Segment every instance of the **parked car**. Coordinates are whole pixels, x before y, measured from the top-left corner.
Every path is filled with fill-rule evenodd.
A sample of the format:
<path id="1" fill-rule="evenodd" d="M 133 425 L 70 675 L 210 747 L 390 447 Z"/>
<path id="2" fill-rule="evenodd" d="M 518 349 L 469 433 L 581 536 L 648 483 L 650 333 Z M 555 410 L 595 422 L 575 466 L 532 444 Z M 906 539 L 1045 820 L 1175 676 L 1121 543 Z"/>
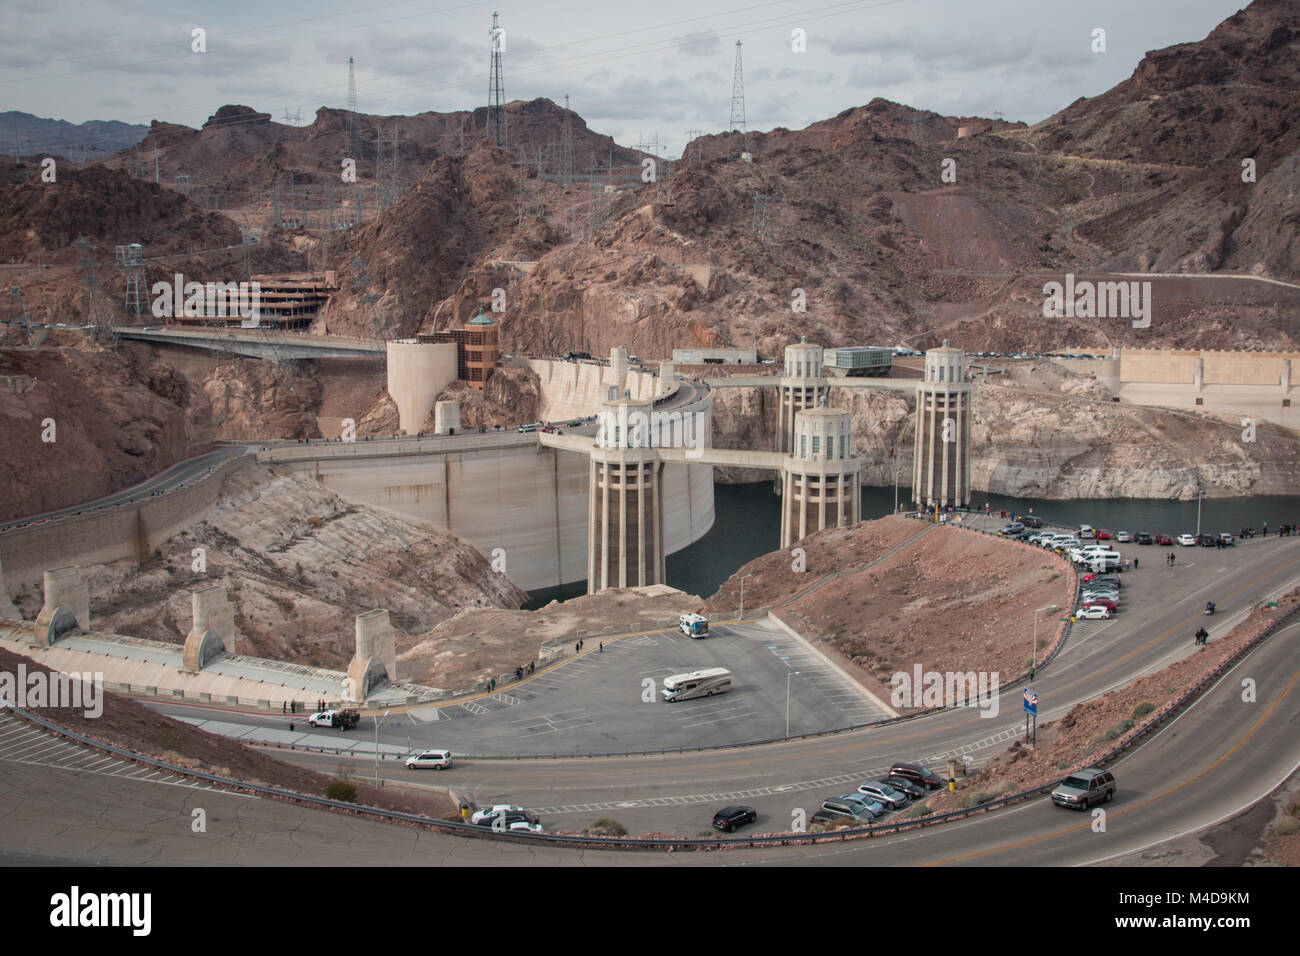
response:
<path id="1" fill-rule="evenodd" d="M 1139 532 L 1136 538 L 1136 543 L 1139 545 L 1150 545 L 1154 544 L 1154 539 L 1152 535 L 1146 532 Z"/>
<path id="2" fill-rule="evenodd" d="M 506 814 L 510 813 L 523 814 L 527 813 L 526 809 L 517 805 L 499 804 L 480 809 L 474 812 L 469 819 L 471 823 L 477 825 L 499 814 Z"/>
<path id="3" fill-rule="evenodd" d="M 1088 540 L 1095 539 L 1096 535 L 1095 531 L 1091 526 L 1084 524 L 1085 525 L 1080 525 L 1077 534 L 1079 539 L 1084 540 Z"/>
<path id="4" fill-rule="evenodd" d="M 526 811 L 508 811 L 481 819 L 476 825 L 500 831 L 505 830 L 527 830 L 533 832 L 541 832 L 540 820 L 536 816 Z"/>
<path id="5" fill-rule="evenodd" d="M 1156 535 L 1156 544 L 1163 546 L 1170 546 L 1174 544 L 1173 537 L 1165 533 L 1160 533 Z"/>
<path id="6" fill-rule="evenodd" d="M 1080 607 L 1074 616 L 1080 620 L 1085 620 L 1110 619 L 1111 613 L 1108 608 L 1097 605 Z"/>
<path id="7" fill-rule="evenodd" d="M 860 784 L 857 789 L 858 793 L 871 799 L 878 800 L 890 809 L 897 809 L 905 805 L 908 800 L 908 794 L 886 783 L 879 781 L 867 781 Z"/>
<path id="8" fill-rule="evenodd" d="M 1218 547 L 1218 535 L 1211 533 L 1205 532 L 1197 535 L 1196 539 L 1199 546 L 1206 547 Z"/>
<path id="9" fill-rule="evenodd" d="M 832 822 L 838 820 L 849 820 L 861 825 L 869 824 L 876 819 L 876 814 L 864 803 L 839 799 L 826 800 L 810 822 Z"/>
<path id="10" fill-rule="evenodd" d="M 1043 527 L 1043 522 L 1041 518 L 1033 515 L 1029 515 L 1027 516 L 1023 516 L 1020 520 L 1026 527 L 1038 529 Z"/>
<path id="11" fill-rule="evenodd" d="M 946 785 L 946 781 L 936 773 L 926 768 L 916 764 L 898 762 L 891 766 L 888 776 L 898 776 L 912 781 L 931 790 L 940 788 Z"/>
<path id="12" fill-rule="evenodd" d="M 834 799 L 847 803 L 864 807 L 871 815 L 874 820 L 883 816 L 887 811 L 886 805 L 878 799 L 855 791 L 840 796 Z"/>
<path id="13" fill-rule="evenodd" d="M 1111 532 L 1105 528 L 1096 530 L 1096 536 L 1098 540 L 1110 540 L 1111 536 Z"/>
<path id="14" fill-rule="evenodd" d="M 1019 522 L 1012 522 L 1003 526 L 997 533 L 1000 536 L 1008 536 L 1020 534 L 1025 530 L 1025 526 Z"/>
<path id="15" fill-rule="evenodd" d="M 894 775 L 895 776 L 888 776 L 883 782 L 900 790 L 907 794 L 910 799 L 920 799 L 926 795 L 926 790 L 923 786 L 912 781 L 906 778 Z"/>
<path id="16" fill-rule="evenodd" d="M 1118 543 L 1131 543 L 1133 539 L 1129 533 L 1125 531 L 1118 531 L 1115 533 L 1114 540 Z"/>
<path id="17" fill-rule="evenodd" d="M 407 759 L 406 766 L 411 769 L 431 768 L 441 770 L 450 768 L 453 764 L 453 760 L 450 750 L 426 750 Z"/>
<path id="18" fill-rule="evenodd" d="M 1079 602 L 1080 606 L 1096 606 L 1101 602 L 1107 602 L 1116 606 L 1112 610 L 1117 610 L 1120 602 L 1118 592 L 1086 592 L 1081 594 Z"/>
<path id="19" fill-rule="evenodd" d="M 1195 536 L 1189 533 L 1179 534 L 1177 541 L 1178 545 L 1183 546 L 1193 546 L 1198 542 Z"/>
<path id="20" fill-rule="evenodd" d="M 1087 607 L 1101 606 L 1114 613 L 1118 610 L 1118 602 L 1113 599 L 1102 597 L 1085 600 L 1082 606 Z"/>
<path id="21" fill-rule="evenodd" d="M 1082 580 L 1086 583 L 1099 585 L 1103 584 L 1108 585 L 1112 585 L 1117 588 L 1121 587 L 1121 581 L 1118 575 L 1112 574 L 1099 574 L 1095 572 L 1091 572 L 1083 576 Z"/>
<path id="22" fill-rule="evenodd" d="M 1218 536 L 1219 540 L 1226 546 L 1235 546 L 1235 539 L 1233 535 L 1229 533 L 1220 533 Z"/>
<path id="23" fill-rule="evenodd" d="M 1108 802 L 1113 798 L 1116 790 L 1115 779 L 1111 773 L 1097 768 L 1090 768 L 1076 772 L 1065 779 L 1051 793 L 1052 802 L 1058 806 L 1079 809 L 1085 811 L 1097 803 Z"/>
<path id="24" fill-rule="evenodd" d="M 757 817 L 756 810 L 750 806 L 726 806 L 714 815 L 712 822 L 713 828 L 724 832 L 732 832 L 739 827 L 756 822 Z"/>

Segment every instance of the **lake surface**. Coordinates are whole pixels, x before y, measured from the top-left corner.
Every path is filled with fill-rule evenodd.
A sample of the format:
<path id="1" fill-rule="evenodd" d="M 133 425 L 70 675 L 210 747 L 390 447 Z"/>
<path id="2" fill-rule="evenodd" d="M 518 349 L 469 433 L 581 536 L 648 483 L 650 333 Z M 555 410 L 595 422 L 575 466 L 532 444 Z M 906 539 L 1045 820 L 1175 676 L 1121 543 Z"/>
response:
<path id="1" fill-rule="evenodd" d="M 780 546 L 780 497 L 773 494 L 771 481 L 742 485 L 715 485 L 715 522 L 711 530 L 692 546 L 666 558 L 667 584 L 690 593 L 710 597 L 741 565 Z M 1142 499 L 1083 499 L 1061 500 L 1025 499 L 976 493 L 971 506 L 983 510 L 986 501 L 991 509 L 1035 514 L 1050 522 L 1066 525 L 1086 524 L 1111 530 L 1166 532 L 1173 535 L 1197 531 L 1197 502 Z M 1267 496 L 1248 498 L 1204 499 L 1201 504 L 1201 531 L 1236 533 L 1246 527 L 1275 529 L 1283 523 L 1300 524 L 1300 496 Z M 862 517 L 869 520 L 892 513 L 895 489 L 868 487 L 862 490 Z M 534 609 L 556 599 L 563 600 L 586 593 L 586 582 L 532 592 L 526 608 Z M 905 509 L 910 507 L 910 488 L 899 488 L 899 500 Z"/>

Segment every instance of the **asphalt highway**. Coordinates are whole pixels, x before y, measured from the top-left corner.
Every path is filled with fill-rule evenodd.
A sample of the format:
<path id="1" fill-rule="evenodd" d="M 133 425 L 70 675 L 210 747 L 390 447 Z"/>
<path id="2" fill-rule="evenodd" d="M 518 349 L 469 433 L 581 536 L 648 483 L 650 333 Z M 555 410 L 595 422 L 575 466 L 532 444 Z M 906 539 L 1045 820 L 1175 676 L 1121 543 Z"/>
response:
<path id="1" fill-rule="evenodd" d="M 1022 731 L 1021 686 L 1002 691 L 997 717 L 983 717 L 977 709 L 954 709 L 932 716 L 852 732 L 760 746 L 639 757 L 461 760 L 449 772 L 413 771 L 394 761 L 380 763 L 380 775 L 393 780 L 457 787 L 481 806 L 502 801 L 530 807 L 556 828 L 577 829 L 600 816 L 613 816 L 633 832 L 666 832 L 690 836 L 707 829 L 713 811 L 728 803 L 746 803 L 760 812 L 752 832 L 785 829 L 800 809 L 810 817 L 823 800 L 852 790 L 860 780 L 881 776 L 895 760 L 926 763 L 942 773 L 945 759 L 968 755 L 975 767 L 1007 746 Z M 1111 621 L 1079 622 L 1061 656 L 1041 670 L 1032 687 L 1040 697 L 1039 723 L 1057 719 L 1075 705 L 1196 652 L 1191 635 L 1203 623 L 1208 623 L 1212 641 L 1229 631 L 1259 599 L 1290 589 L 1300 577 L 1300 537 L 1251 541 L 1229 551 L 1184 548 L 1175 567 L 1166 567 L 1152 548 L 1153 565 L 1125 575 L 1122 610 Z M 333 773 L 341 760 L 337 756 L 273 750 L 280 757 Z M 416 746 L 446 746 L 442 724 L 420 726 Z M 1299 740 L 1279 746 L 1283 762 L 1300 754 Z M 1205 619 L 1200 610 L 1208 599 L 1216 600 L 1220 613 Z M 1293 639 L 1293 630 L 1269 643 L 1272 648 Z M 356 772 L 370 774 L 372 762 L 362 759 Z M 278 726 L 281 718 L 247 718 Z M 364 717 L 362 727 L 353 733 L 371 738 Z M 404 741 L 411 728 L 403 728 L 392 742 Z M 618 711 L 604 717 L 617 721 Z"/>

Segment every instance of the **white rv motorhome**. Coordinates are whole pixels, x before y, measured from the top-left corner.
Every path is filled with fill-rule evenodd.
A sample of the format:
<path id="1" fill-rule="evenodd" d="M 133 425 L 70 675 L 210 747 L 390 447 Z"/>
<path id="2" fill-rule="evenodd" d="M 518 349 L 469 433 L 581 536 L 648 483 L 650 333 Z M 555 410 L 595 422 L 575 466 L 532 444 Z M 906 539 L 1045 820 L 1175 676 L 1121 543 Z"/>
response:
<path id="1" fill-rule="evenodd" d="M 671 676 L 664 679 L 663 699 L 667 702 L 671 702 L 709 696 L 728 691 L 732 688 L 732 676 L 729 670 L 722 668 L 712 668 Z"/>

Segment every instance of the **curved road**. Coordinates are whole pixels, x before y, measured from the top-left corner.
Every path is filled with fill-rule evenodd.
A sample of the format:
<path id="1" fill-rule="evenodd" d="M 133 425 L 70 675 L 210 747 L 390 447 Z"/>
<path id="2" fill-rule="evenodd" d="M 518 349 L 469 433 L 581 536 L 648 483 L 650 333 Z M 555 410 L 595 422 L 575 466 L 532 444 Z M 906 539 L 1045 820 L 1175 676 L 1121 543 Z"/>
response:
<path id="1" fill-rule="evenodd" d="M 1152 741 L 1116 766 L 1118 797 L 1107 809 L 1105 832 L 1095 832 L 1091 816 L 1054 808 L 1044 799 L 948 825 L 870 840 L 718 853 L 649 853 L 565 849 L 546 845 L 471 839 L 381 824 L 267 800 L 99 771 L 66 769 L 41 763 L 41 740 L 16 756 L 0 751 L 0 765 L 11 771 L 0 775 L 0 864 L 131 864 L 350 865 L 372 859 L 391 865 L 501 865 L 505 864 L 602 865 L 762 865 L 811 862 L 844 864 L 1053 865 L 1098 863 L 1212 825 L 1249 807 L 1294 771 L 1300 746 L 1293 729 L 1300 716 L 1300 669 L 1294 654 L 1299 625 L 1277 634 L 1247 658 Z M 1247 677 L 1258 682 L 1257 703 L 1244 703 L 1238 686 Z M 200 807 L 208 817 L 206 833 L 191 832 L 192 811 Z"/>

